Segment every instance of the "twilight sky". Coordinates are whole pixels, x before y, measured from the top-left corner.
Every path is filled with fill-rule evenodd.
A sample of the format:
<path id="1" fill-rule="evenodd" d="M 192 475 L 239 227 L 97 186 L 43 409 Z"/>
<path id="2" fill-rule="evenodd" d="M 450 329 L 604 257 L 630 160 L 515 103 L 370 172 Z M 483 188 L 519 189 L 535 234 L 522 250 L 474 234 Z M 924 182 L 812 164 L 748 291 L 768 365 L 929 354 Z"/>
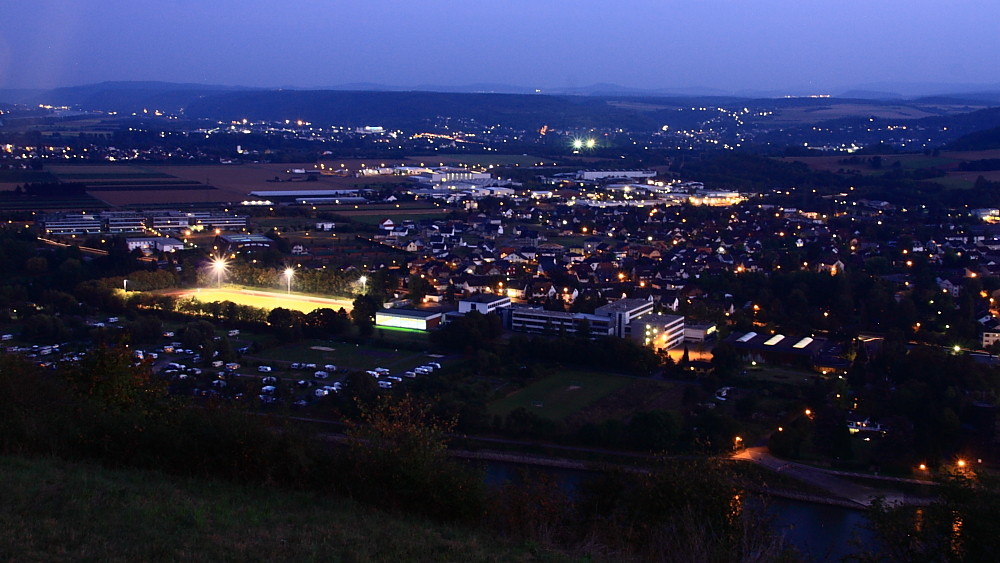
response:
<path id="1" fill-rule="evenodd" d="M 153 80 L 270 87 L 320 87 L 362 82 L 411 87 L 421 85 L 457 86 L 481 83 L 505 84 L 546 89 L 609 83 L 638 88 L 711 88 L 733 91 L 747 89 L 827 92 L 872 83 L 1000 84 L 1000 7 L 987 0 L 572 0 L 125 0 L 13 0 L 0 7 L 0 88 L 40 88 L 118 80 Z"/>

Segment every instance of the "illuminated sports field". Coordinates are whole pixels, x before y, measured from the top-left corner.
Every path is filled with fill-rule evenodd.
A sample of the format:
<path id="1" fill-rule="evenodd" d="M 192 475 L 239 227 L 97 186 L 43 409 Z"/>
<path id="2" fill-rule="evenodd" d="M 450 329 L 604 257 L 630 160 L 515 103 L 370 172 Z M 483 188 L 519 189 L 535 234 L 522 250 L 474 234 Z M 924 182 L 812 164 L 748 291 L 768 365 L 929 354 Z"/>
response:
<path id="1" fill-rule="evenodd" d="M 224 288 L 198 288 L 198 289 L 181 292 L 175 295 L 182 298 L 190 297 L 203 302 L 217 302 L 230 301 L 237 304 L 267 309 L 284 308 L 308 313 L 318 308 L 329 308 L 335 310 L 343 308 L 349 313 L 352 309 L 352 301 L 348 299 L 324 298 L 313 296 L 262 291 Z"/>

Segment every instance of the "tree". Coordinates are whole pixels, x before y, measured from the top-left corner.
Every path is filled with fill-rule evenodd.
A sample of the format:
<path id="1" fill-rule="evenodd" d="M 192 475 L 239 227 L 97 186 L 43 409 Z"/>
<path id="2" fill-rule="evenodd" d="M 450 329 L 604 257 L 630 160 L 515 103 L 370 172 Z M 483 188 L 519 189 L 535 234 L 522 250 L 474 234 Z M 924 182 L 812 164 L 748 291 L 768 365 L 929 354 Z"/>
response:
<path id="1" fill-rule="evenodd" d="M 716 372 L 720 375 L 734 375 L 742 364 L 737 350 L 730 343 L 719 343 L 713 350 L 713 356 L 711 362 Z"/>
<path id="2" fill-rule="evenodd" d="M 105 409 L 113 411 L 123 411 L 130 410 L 148 413 L 166 398 L 166 388 L 161 380 L 153 378 L 148 365 L 144 364 L 135 365 L 131 350 L 123 347 L 102 346 L 90 351 L 80 362 L 70 365 L 65 372 L 65 377 L 79 394 L 94 400 Z"/>
<path id="3" fill-rule="evenodd" d="M 397 401 L 387 396 L 370 406 L 362 406 L 360 420 L 349 424 L 349 438 L 348 451 L 358 495 L 385 508 L 409 510 L 442 520 L 473 520 L 479 518 L 485 507 L 485 494 L 481 477 L 453 460 L 446 451 L 445 435 L 455 428 L 455 420 L 440 420 L 431 414 L 431 407 L 407 395 Z"/>
<path id="4" fill-rule="evenodd" d="M 939 489 L 939 499 L 928 506 L 915 510 L 910 507 L 893 505 L 877 498 L 868 512 L 870 527 L 876 534 L 881 553 L 878 560 L 887 555 L 891 561 L 994 561 L 1000 551 L 1000 521 L 997 517 L 997 507 L 1000 502 L 1000 481 L 994 476 L 984 473 L 977 475 L 970 469 L 960 469 L 946 474 Z M 864 554 L 861 560 L 875 560 L 875 554 Z"/>
<path id="5" fill-rule="evenodd" d="M 353 303 L 353 307 L 351 313 L 352 320 L 357 327 L 361 336 L 368 337 L 373 333 L 376 313 L 381 307 L 380 303 L 370 295 L 364 294 L 356 297 Z"/>
<path id="6" fill-rule="evenodd" d="M 274 309 L 269 313 L 267 321 L 269 325 L 273 328 L 280 339 L 287 341 L 296 341 L 302 338 L 302 329 L 305 319 L 305 315 L 301 312 L 279 307 Z"/>
<path id="7" fill-rule="evenodd" d="M 432 292 L 434 288 L 431 285 L 423 276 L 411 275 L 408 280 L 409 298 L 412 303 L 417 304 L 421 303 L 425 297 Z"/>

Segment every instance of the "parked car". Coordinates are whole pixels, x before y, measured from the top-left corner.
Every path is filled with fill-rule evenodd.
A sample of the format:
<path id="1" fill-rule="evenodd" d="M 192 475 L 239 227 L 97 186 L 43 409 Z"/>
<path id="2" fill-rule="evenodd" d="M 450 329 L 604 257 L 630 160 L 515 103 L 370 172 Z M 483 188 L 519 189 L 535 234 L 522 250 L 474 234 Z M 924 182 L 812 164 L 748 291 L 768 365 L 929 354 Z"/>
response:
<path id="1" fill-rule="evenodd" d="M 272 372 L 272 368 L 270 366 L 262 365 L 258 367 L 258 371 L 262 373 L 267 373 Z"/>

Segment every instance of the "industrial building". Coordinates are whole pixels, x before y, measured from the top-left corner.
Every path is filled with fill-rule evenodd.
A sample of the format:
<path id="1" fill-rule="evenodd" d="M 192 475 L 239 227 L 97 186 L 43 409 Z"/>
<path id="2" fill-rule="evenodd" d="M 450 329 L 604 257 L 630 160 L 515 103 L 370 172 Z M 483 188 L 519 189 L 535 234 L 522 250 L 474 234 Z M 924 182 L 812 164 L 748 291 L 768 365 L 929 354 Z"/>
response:
<path id="1" fill-rule="evenodd" d="M 172 252 L 184 249 L 184 243 L 176 239 L 168 237 L 139 237 L 135 238 L 126 238 L 126 243 L 129 250 L 139 249 L 146 253 L 159 252 Z"/>
<path id="2" fill-rule="evenodd" d="M 442 317 L 442 311 L 438 310 L 425 310 L 395 308 L 391 309 L 383 309 L 376 312 L 375 326 L 379 327 L 400 328 L 425 331 L 430 330 L 436 327 L 440 324 Z"/>
<path id="3" fill-rule="evenodd" d="M 631 179 L 648 178 L 652 178 L 656 176 L 656 172 L 652 170 L 579 170 L 576 174 L 576 179 L 584 181 L 595 181 L 616 178 L 627 178 Z"/>

